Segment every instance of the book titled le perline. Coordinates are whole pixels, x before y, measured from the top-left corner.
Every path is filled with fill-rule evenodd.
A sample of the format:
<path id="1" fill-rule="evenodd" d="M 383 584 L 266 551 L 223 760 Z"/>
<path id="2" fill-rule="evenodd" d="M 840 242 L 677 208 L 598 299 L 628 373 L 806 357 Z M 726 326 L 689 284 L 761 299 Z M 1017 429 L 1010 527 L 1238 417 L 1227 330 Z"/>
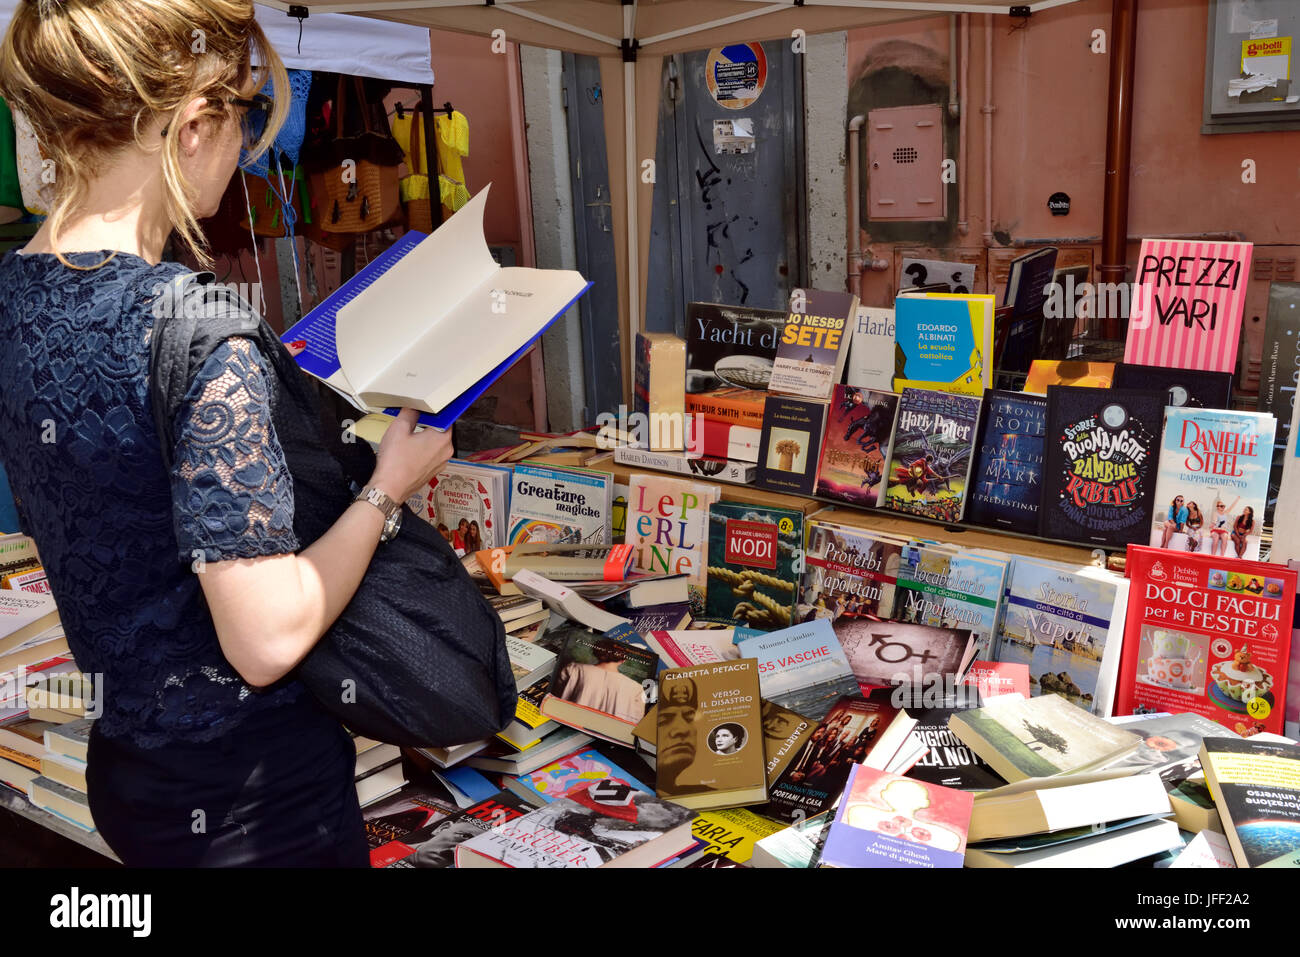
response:
<path id="1" fill-rule="evenodd" d="M 489 187 L 485 188 L 430 236 L 410 231 L 282 335 L 282 342 L 306 340 L 307 349 L 296 358 L 300 366 L 363 412 L 396 414 L 403 406 L 418 410 L 422 424 L 444 431 L 541 336 L 591 285 L 576 271 L 501 266 L 493 259 L 484 236 L 483 221 Z"/>

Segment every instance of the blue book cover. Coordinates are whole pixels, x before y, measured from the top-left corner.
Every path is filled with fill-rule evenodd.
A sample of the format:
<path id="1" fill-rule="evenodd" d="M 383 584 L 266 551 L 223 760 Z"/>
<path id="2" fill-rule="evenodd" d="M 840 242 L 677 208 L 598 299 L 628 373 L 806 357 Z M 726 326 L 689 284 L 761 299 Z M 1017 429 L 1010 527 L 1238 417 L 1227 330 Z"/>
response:
<path id="1" fill-rule="evenodd" d="M 991 557 L 949 550 L 945 548 L 912 542 L 903 548 L 897 578 L 893 621 L 939 628 L 970 630 L 976 642 L 978 659 L 987 659 L 991 651 L 998 621 L 1000 600 L 1006 585 L 1008 562 Z"/>
<path id="2" fill-rule="evenodd" d="M 0 534 L 16 533 L 20 531 L 16 507 L 7 477 L 2 466 L 0 466 Z"/>
<path id="3" fill-rule="evenodd" d="M 1041 503 L 1047 404 L 1045 397 L 1012 392 L 990 391 L 985 397 L 982 421 L 970 481 L 965 517 L 970 523 L 1021 530 L 1036 527 L 1038 510 Z"/>
<path id="4" fill-rule="evenodd" d="M 742 658 L 758 658 L 760 687 L 763 698 L 813 720 L 821 721 L 839 698 L 861 692 L 858 683 L 829 621 L 818 619 L 813 621 L 743 640 L 737 644 Z"/>

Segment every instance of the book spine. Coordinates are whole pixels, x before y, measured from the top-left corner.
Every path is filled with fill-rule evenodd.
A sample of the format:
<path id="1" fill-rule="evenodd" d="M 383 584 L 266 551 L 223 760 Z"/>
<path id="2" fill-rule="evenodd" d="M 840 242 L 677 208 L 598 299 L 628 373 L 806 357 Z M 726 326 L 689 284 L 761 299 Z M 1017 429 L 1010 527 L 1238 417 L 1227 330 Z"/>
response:
<path id="1" fill-rule="evenodd" d="M 699 457 L 673 453 L 657 453 L 620 445 L 614 452 L 614 460 L 617 464 L 650 469 L 734 484 L 752 484 L 756 473 L 756 464 L 733 461 L 721 458 Z M 696 468 L 692 468 L 691 462 L 699 463 Z M 711 472 L 713 468 L 720 468 L 716 473 Z"/>
<path id="2" fill-rule="evenodd" d="M 745 397 L 719 396 L 712 393 L 702 393 L 685 395 L 685 408 L 688 413 L 730 425 L 738 425 L 761 430 L 766 397 Z"/>

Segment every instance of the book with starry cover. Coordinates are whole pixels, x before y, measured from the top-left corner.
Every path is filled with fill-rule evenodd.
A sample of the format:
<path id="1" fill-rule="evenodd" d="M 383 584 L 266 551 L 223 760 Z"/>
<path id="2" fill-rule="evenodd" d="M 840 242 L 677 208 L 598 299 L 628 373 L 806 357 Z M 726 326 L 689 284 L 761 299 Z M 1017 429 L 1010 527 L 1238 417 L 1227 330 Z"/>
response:
<path id="1" fill-rule="evenodd" d="M 1047 403 L 1044 397 L 995 390 L 986 394 L 966 509 L 966 520 L 975 524 L 1020 530 L 1034 527 L 1042 498 Z"/>

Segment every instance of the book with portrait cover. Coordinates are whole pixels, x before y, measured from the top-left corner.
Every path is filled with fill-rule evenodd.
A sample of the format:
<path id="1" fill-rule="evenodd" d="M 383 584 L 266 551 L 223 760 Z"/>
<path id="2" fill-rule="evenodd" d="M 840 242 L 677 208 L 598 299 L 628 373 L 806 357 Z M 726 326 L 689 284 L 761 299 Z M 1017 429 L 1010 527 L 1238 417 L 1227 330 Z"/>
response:
<path id="1" fill-rule="evenodd" d="M 656 728 L 656 794 L 686 807 L 708 809 L 759 804 L 767 799 L 767 787 L 757 661 L 749 657 L 668 670 L 660 673 Z"/>
<path id="2" fill-rule="evenodd" d="M 742 639 L 738 644 L 742 657 L 757 658 L 761 691 L 764 698 L 810 718 L 821 720 L 837 700 L 858 691 L 858 684 L 830 623 L 822 618 L 778 631 Z"/>
<path id="3" fill-rule="evenodd" d="M 692 614 L 698 616 L 704 613 L 708 560 L 708 508 L 720 498 L 720 489 L 715 485 L 645 474 L 633 474 L 630 479 L 626 543 L 634 548 L 633 567 L 640 572 L 654 574 L 688 574 L 688 592 Z"/>
<path id="4" fill-rule="evenodd" d="M 975 643 L 975 652 L 979 658 L 988 658 L 991 654 L 1010 563 L 1008 557 L 913 541 L 903 548 L 899 568 L 893 619 L 903 623 L 969 630 Z"/>
<path id="5" fill-rule="evenodd" d="M 899 398 L 898 394 L 846 385 L 836 385 L 830 404 L 817 474 L 816 494 L 862 507 L 874 507 L 882 504 L 891 442 Z"/>
<path id="6" fill-rule="evenodd" d="M 1145 390 L 1156 389 L 1165 391 L 1167 407 L 1213 409 L 1227 409 L 1231 407 L 1232 373 L 1145 365 L 1121 362 L 1116 364 L 1112 385 L 1116 388 Z"/>
<path id="7" fill-rule="evenodd" d="M 963 708 L 937 706 L 921 710 L 911 709 L 908 713 L 918 721 L 912 735 L 930 749 L 908 772 L 907 776 L 922 781 L 960 790 L 976 792 L 1000 787 L 1006 783 L 994 770 L 956 736 L 949 727 L 949 719 Z"/>
<path id="8" fill-rule="evenodd" d="M 1128 603 L 1129 581 L 1100 568 L 1044 562 L 1017 556 L 1012 566 L 993 655 L 996 661 L 1027 665 L 1032 695 L 1057 694 L 1101 717 L 1111 715 Z"/>
<path id="9" fill-rule="evenodd" d="M 438 527 L 449 540 L 459 555 L 506 545 L 507 506 L 512 472 L 504 467 L 474 464 L 453 459 L 439 471 L 424 489 L 412 497 L 408 504 L 416 514 Z"/>
<path id="10" fill-rule="evenodd" d="M 548 692 L 540 708 L 545 716 L 590 734 L 630 747 L 634 746 L 633 729 L 644 715 L 658 668 L 658 657 L 654 652 L 602 634 L 575 629 L 568 636 L 558 657 Z"/>
<path id="11" fill-rule="evenodd" d="M 791 509 L 727 502 L 717 502 L 709 506 L 708 582 L 706 590 L 706 618 L 724 620 L 768 631 L 784 628 L 791 624 L 799 576 L 795 569 L 796 557 L 802 558 L 803 538 L 803 513 Z"/>
<path id="12" fill-rule="evenodd" d="M 978 396 L 960 395 L 907 387 L 901 394 L 892 440 L 884 507 L 901 512 L 954 523 L 961 520 L 967 492 L 981 400 Z"/>
<path id="13" fill-rule="evenodd" d="M 809 496 L 816 486 L 819 455 L 826 423 L 827 403 L 823 401 L 785 396 L 773 395 L 768 398 L 764 413 L 758 460 L 757 485 L 773 491 Z"/>
<path id="14" fill-rule="evenodd" d="M 1019 393 L 993 390 L 985 394 L 977 449 L 971 476 L 965 519 L 976 524 L 1020 530 L 1035 527 L 1042 496 L 1047 403 L 1045 398 Z"/>
<path id="15" fill-rule="evenodd" d="M 436 820 L 432 820 L 399 838 L 376 847 L 371 853 L 371 867 L 414 868 L 449 868 L 453 866 L 455 846 L 493 827 L 522 816 L 531 809 L 531 805 L 506 790 L 478 801 L 464 810 Z"/>
<path id="16" fill-rule="evenodd" d="M 821 855 L 822 866 L 858 868 L 883 867 L 958 868 L 963 867 L 966 841 L 974 804 L 973 794 L 859 765 L 852 769 Z"/>
<path id="17" fill-rule="evenodd" d="M 855 294 L 811 289 L 794 289 L 791 296 L 790 308 L 786 315 L 768 387 L 771 392 L 825 400 L 830 398 L 833 386 L 841 380 L 848 349 L 848 340 L 858 307 L 858 298 Z"/>
<path id="18" fill-rule="evenodd" d="M 366 807 L 363 813 L 363 824 L 372 855 L 372 866 L 383 866 L 386 860 L 376 860 L 375 852 L 383 846 L 402 839 L 407 835 L 427 825 L 443 820 L 459 811 L 455 804 L 421 786 L 408 784 L 395 795 Z"/>
<path id="19" fill-rule="evenodd" d="M 1282 734 L 1283 728 L 1296 589 L 1296 572 L 1280 565 L 1176 552 L 1131 544 L 1127 550 L 1126 571 L 1131 584 L 1114 714 L 1125 715 L 1150 711 L 1199 714 L 1246 737 L 1260 731 Z"/>
<path id="20" fill-rule="evenodd" d="M 1039 514 L 1039 535 L 1048 538 L 1116 547 L 1146 539 L 1151 521 L 1165 398 L 1162 392 L 1057 386 L 1049 387 L 1043 498 Z"/>
<path id="21" fill-rule="evenodd" d="M 861 529 L 809 519 L 804 572 L 801 577 L 797 614 L 800 621 L 828 619 L 838 635 L 843 627 L 858 620 L 877 621 L 891 619 L 895 606 L 896 586 L 904 542 Z"/>
<path id="22" fill-rule="evenodd" d="M 1258 560 L 1277 421 L 1271 414 L 1228 410 L 1168 407 L 1155 486 L 1155 506 L 1149 544 L 1154 547 L 1252 560 Z"/>
<path id="23" fill-rule="evenodd" d="M 507 545 L 533 543 L 611 545 L 611 522 L 613 495 L 613 476 L 607 473 L 538 465 L 519 464 L 514 467 L 508 525 Z"/>
<path id="24" fill-rule="evenodd" d="M 695 814 L 690 809 L 657 798 L 618 780 L 596 781 L 532 812 L 489 829 L 455 848 L 456 867 L 544 868 L 653 867 L 673 859 L 695 844 L 691 829 Z"/>
<path id="25" fill-rule="evenodd" d="M 1200 759 L 1238 867 L 1267 867 L 1300 868 L 1300 746 L 1289 743 L 1219 738 L 1206 738 L 1202 745 Z"/>
<path id="26" fill-rule="evenodd" d="M 891 702 L 890 694 L 886 692 L 865 698 L 859 694 L 845 695 L 834 704 L 769 789 L 769 802 L 755 810 L 766 817 L 788 823 L 816 815 L 828 809 L 840 796 L 851 767 L 862 763 L 896 720 L 905 713 Z"/>

